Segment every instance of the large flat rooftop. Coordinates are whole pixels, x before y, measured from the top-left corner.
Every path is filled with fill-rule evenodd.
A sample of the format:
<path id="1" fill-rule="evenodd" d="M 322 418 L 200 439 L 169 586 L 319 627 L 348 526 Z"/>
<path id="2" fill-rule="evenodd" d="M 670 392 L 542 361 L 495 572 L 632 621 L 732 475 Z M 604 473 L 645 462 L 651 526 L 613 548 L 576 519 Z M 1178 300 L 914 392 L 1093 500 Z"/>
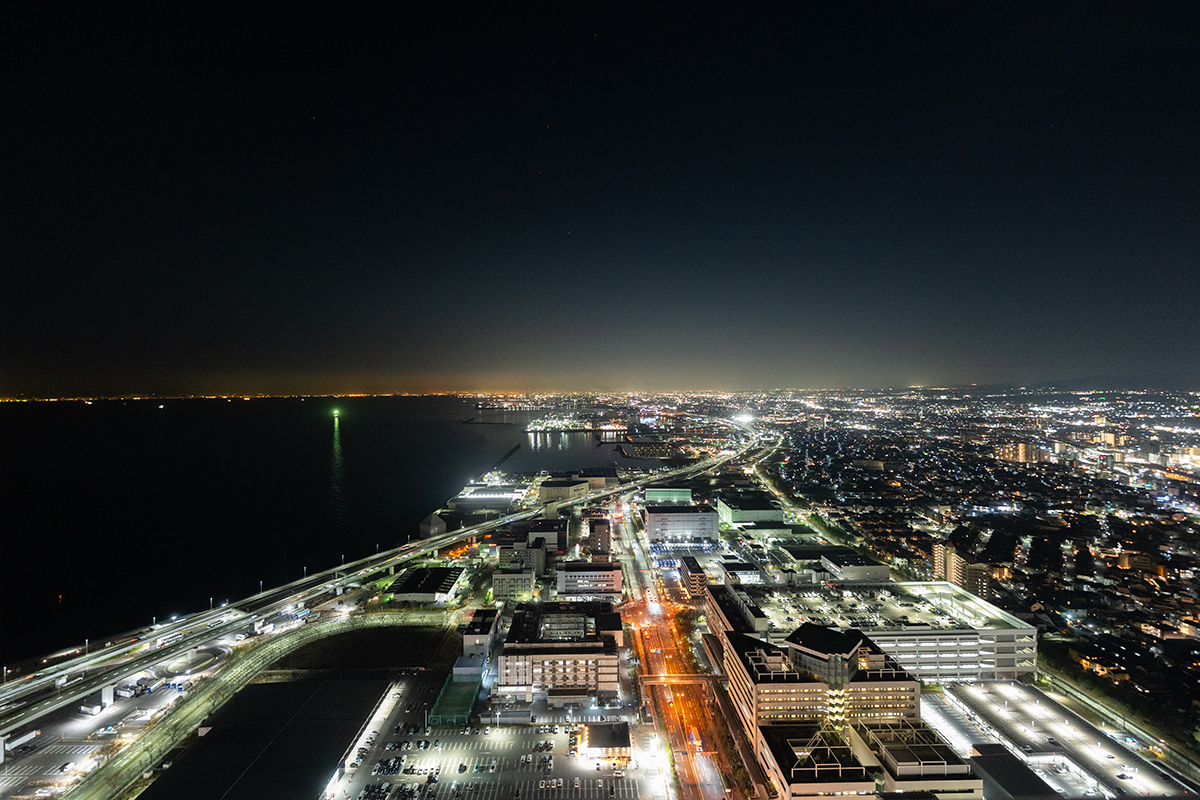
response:
<path id="1" fill-rule="evenodd" d="M 851 589 L 801 585 L 778 586 L 750 591 L 771 622 L 771 629 L 776 636 L 786 635 L 804 622 L 843 629 L 854 628 L 866 633 L 941 630 L 964 630 L 977 629 L 1006 630 L 1029 629 L 1031 625 L 954 585 L 944 582 L 903 582 L 881 587 L 874 586 Z"/>
<path id="2" fill-rule="evenodd" d="M 146 800 L 258 800 L 265 797 L 320 798 L 335 768 L 390 684 L 383 680 L 317 680 L 249 685 L 203 723 L 209 730 L 140 796 Z"/>

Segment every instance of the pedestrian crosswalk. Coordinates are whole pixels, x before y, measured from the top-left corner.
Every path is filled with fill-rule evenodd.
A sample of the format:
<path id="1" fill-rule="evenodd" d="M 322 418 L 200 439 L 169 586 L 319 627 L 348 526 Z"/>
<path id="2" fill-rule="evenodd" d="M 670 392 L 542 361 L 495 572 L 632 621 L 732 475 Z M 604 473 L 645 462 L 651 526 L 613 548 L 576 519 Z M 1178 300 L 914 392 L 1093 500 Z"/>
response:
<path id="1" fill-rule="evenodd" d="M 86 743 L 55 743 L 39 748 L 36 753 L 20 761 L 9 761 L 0 766 L 0 797 L 6 797 L 14 790 L 36 780 L 43 780 L 48 777 L 58 778 L 62 776 L 61 767 L 64 762 L 82 762 L 103 745 Z M 49 761 L 44 756 L 52 756 Z"/>
<path id="2" fill-rule="evenodd" d="M 40 774 L 46 769 L 46 765 L 42 764 L 19 764 L 7 765 L 0 767 L 0 775 L 6 778 L 15 776 L 18 777 L 27 777 L 36 774 Z"/>
<path id="3" fill-rule="evenodd" d="M 94 744 L 56 744 L 47 746 L 41 749 L 41 753 L 56 755 L 86 755 L 90 754 L 101 746 Z"/>

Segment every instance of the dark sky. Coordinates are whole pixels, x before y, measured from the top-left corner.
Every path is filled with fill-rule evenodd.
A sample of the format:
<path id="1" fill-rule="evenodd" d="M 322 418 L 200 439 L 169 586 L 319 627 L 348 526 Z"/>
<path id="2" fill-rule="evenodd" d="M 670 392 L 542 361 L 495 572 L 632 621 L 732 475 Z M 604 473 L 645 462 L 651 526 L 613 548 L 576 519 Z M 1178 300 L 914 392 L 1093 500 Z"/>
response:
<path id="1" fill-rule="evenodd" d="M 35 4 L 4 16 L 0 166 L 0 395 L 367 390 L 773 388 L 1041 381 L 1094 375 L 1165 376 L 1200 389 L 1200 7 L 1195 3 L 1015 3 L 543 4 L 416 2 L 309 5 L 162 3 Z"/>

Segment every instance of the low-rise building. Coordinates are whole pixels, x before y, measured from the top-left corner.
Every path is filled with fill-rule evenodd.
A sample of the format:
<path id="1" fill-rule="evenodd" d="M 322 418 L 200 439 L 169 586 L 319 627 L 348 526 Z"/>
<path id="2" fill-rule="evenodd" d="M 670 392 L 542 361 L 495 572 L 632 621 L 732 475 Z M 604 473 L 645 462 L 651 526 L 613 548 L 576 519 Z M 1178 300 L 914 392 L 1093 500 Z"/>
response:
<path id="1" fill-rule="evenodd" d="M 679 506 L 659 505 L 644 508 L 646 537 L 650 543 L 684 543 L 716 541 L 719 535 L 719 524 L 716 510 L 706 505 L 693 505 Z"/>
<path id="2" fill-rule="evenodd" d="M 770 627 L 770 619 L 748 595 L 729 584 L 708 584 L 704 587 L 706 617 L 710 631 L 717 636 L 723 647 L 727 647 L 728 636 L 732 633 L 743 633 L 758 639 L 767 639 Z"/>
<path id="3" fill-rule="evenodd" d="M 592 723 L 584 724 L 580 752 L 592 759 L 615 767 L 629 764 L 632 758 L 632 745 L 628 721 L 617 723 Z"/>
<path id="4" fill-rule="evenodd" d="M 492 584 L 493 600 L 499 602 L 528 602 L 532 600 L 534 591 L 536 587 L 536 577 L 534 572 L 531 568 L 516 567 L 505 569 L 498 569 L 492 572 Z"/>
<path id="5" fill-rule="evenodd" d="M 983 780 L 931 729 L 919 722 L 857 724 L 840 728 L 831 724 L 814 722 L 802 724 L 778 724 L 762 726 L 758 755 L 761 766 L 783 795 L 793 799 L 824 798 L 843 795 L 894 796 L 912 796 L 943 800 L 982 800 Z"/>
<path id="6" fill-rule="evenodd" d="M 757 566 L 751 563 L 734 561 L 726 561 L 721 563 L 722 573 L 726 583 L 751 584 L 759 584 L 763 583 L 761 572 Z"/>
<path id="7" fill-rule="evenodd" d="M 457 567 L 424 567 L 415 569 L 404 578 L 398 587 L 393 590 L 393 600 L 400 601 L 429 603 L 446 602 L 458 592 L 465 570 Z"/>
<path id="8" fill-rule="evenodd" d="M 619 602 L 623 596 L 623 582 L 621 564 L 613 562 L 565 562 L 556 567 L 557 593 L 559 600 L 604 600 Z"/>
<path id="9" fill-rule="evenodd" d="M 561 502 L 567 502 L 586 497 L 590 489 L 589 481 L 585 478 L 555 478 L 542 481 L 539 487 L 539 498 L 542 503 Z"/>
<path id="10" fill-rule="evenodd" d="M 859 631 L 842 631 L 806 624 L 795 630 L 780 647 L 742 633 L 728 633 L 723 665 L 736 714 L 762 768 L 786 797 L 811 798 L 848 794 L 931 793 L 942 799 L 981 800 L 982 782 L 942 739 L 920 721 L 920 683 Z"/>
<path id="11" fill-rule="evenodd" d="M 720 495 L 715 502 L 720 522 L 731 526 L 741 523 L 764 522 L 783 522 L 783 510 L 770 496 L 760 492 L 750 493 L 728 493 Z"/>
<path id="12" fill-rule="evenodd" d="M 495 643 L 499 627 L 499 613 L 494 609 L 475 609 L 463 633 L 463 656 L 468 657 L 486 658 L 490 653 Z"/>
<path id="13" fill-rule="evenodd" d="M 921 792 L 933 794 L 939 800 L 980 800 L 983 796 L 983 779 L 929 726 L 918 720 L 903 719 L 891 722 L 859 722 L 848 728 L 852 749 L 861 762 L 878 775 L 883 774 L 883 792 L 908 795 Z"/>
<path id="14" fill-rule="evenodd" d="M 1010 680 L 1031 676 L 1035 673 L 1037 660 L 1037 633 L 1036 628 L 959 587 L 943 582 L 897 583 L 913 594 L 923 597 L 947 615 L 943 625 L 906 624 L 883 627 L 866 626 L 861 630 L 903 667 L 927 682 L 952 682 L 994 680 Z"/>
<path id="15" fill-rule="evenodd" d="M 822 555 L 821 560 L 823 566 L 830 574 L 833 581 L 844 583 L 888 583 L 891 579 L 889 567 L 857 553 L 834 553 Z"/>
<path id="16" fill-rule="evenodd" d="M 587 603 L 518 604 L 498 662 L 497 695 L 509 701 L 532 703 L 536 695 L 544 697 L 553 705 L 583 705 L 591 698 L 606 700 L 619 695 L 619 648 L 622 638 L 621 616 L 613 611 L 611 603 Z"/>
<path id="17" fill-rule="evenodd" d="M 594 519 L 587 522 L 587 532 L 585 540 L 588 551 L 595 554 L 607 554 L 611 552 L 611 526 L 607 520 Z"/>
<path id="18" fill-rule="evenodd" d="M 704 593 L 704 588 L 707 581 L 706 573 L 694 556 L 684 556 L 680 562 L 680 571 L 681 581 L 691 597 L 701 597 Z"/>
<path id="19" fill-rule="evenodd" d="M 691 487 L 684 485 L 659 485 L 646 487 L 644 494 L 646 505 L 691 505 L 693 500 Z"/>

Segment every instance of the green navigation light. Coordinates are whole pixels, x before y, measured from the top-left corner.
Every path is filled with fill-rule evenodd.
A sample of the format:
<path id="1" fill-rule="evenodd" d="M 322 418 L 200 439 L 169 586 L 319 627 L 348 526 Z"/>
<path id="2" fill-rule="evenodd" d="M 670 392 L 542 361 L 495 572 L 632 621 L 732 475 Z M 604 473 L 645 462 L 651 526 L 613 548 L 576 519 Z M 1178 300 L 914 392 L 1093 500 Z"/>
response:
<path id="1" fill-rule="evenodd" d="M 338 417 L 339 411 L 336 409 L 333 410 L 333 415 L 334 417 Z"/>

